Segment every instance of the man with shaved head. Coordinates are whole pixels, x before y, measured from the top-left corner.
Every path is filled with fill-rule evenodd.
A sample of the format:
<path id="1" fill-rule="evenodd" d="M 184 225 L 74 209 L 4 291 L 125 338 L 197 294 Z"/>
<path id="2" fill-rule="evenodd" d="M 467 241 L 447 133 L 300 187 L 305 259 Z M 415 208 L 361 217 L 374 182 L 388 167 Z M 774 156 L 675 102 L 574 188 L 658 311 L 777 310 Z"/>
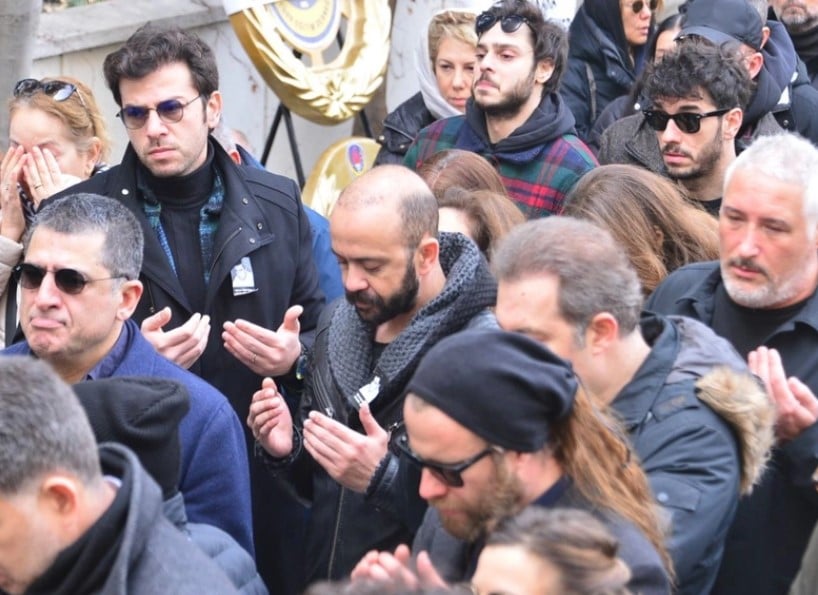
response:
<path id="1" fill-rule="evenodd" d="M 372 169 L 348 186 L 340 196 L 330 218 L 332 248 L 340 264 L 346 296 L 328 307 L 319 319 L 300 417 L 294 422 L 272 379 L 265 379 L 261 389 L 254 395 L 247 421 L 271 470 L 287 475 L 300 495 L 314 502 L 307 536 L 306 581 L 345 578 L 367 550 L 392 548 L 410 539 L 421 521 L 424 505 L 418 494 L 418 471 L 413 474 L 388 443 L 389 432 L 402 423 L 403 390 L 422 356 L 441 339 L 465 328 L 497 325 L 489 309 L 496 301 L 496 285 L 476 246 L 460 234 L 437 234 L 438 212 L 436 199 L 420 177 L 403 166 L 386 165 Z"/>

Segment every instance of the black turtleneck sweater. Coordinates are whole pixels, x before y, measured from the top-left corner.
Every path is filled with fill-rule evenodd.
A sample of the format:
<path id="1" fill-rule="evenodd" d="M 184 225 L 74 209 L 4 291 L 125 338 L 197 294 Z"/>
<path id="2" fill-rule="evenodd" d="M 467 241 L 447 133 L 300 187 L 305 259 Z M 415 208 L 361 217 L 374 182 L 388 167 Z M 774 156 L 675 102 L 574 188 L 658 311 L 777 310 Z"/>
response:
<path id="1" fill-rule="evenodd" d="M 140 168 L 141 179 L 161 205 L 160 221 L 165 233 L 176 267 L 176 273 L 193 311 L 202 312 L 205 305 L 206 286 L 205 281 L 205 267 L 211 263 L 203 263 L 200 233 L 201 211 L 209 199 L 213 190 L 215 176 L 213 150 L 210 146 L 206 162 L 192 173 L 177 177 L 154 177 L 145 167 Z"/>

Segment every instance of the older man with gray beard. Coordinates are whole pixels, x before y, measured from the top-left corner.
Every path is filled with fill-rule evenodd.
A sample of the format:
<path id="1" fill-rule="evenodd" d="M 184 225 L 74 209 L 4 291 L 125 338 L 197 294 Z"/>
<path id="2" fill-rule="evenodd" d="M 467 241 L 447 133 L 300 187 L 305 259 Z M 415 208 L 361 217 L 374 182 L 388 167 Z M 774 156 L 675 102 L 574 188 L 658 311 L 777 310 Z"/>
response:
<path id="1" fill-rule="evenodd" d="M 816 489 L 818 452 L 818 305 L 818 149 L 791 133 L 759 139 L 736 159 L 727 171 L 719 219 L 720 261 L 686 266 L 669 276 L 648 300 L 647 309 L 666 314 L 680 314 L 701 320 L 730 341 L 748 361 L 751 368 L 764 382 L 778 409 L 777 428 L 778 443 L 770 470 L 756 491 L 741 503 L 726 544 L 721 570 L 713 593 L 770 594 L 787 593 L 818 515 L 818 493 Z"/>

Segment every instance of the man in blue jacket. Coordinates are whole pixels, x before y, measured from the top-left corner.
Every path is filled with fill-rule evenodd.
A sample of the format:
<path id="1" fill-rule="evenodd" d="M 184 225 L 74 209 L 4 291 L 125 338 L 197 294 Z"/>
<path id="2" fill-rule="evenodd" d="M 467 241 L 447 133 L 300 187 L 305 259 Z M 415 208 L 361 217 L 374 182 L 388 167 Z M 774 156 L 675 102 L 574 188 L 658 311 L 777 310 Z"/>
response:
<path id="1" fill-rule="evenodd" d="M 54 201 L 38 213 L 24 243 L 24 261 L 13 270 L 21 291 L 20 322 L 26 340 L 7 348 L 3 354 L 31 354 L 49 363 L 66 383 L 118 376 L 153 376 L 173 379 L 187 387 L 192 403 L 180 426 L 182 457 L 180 485 L 191 521 L 212 524 L 231 534 L 251 554 L 253 550 L 248 464 L 242 426 L 226 398 L 209 384 L 159 355 L 130 318 L 144 290 L 138 277 L 142 262 L 143 237 L 138 221 L 125 207 L 113 200 L 91 194 L 78 194 Z"/>

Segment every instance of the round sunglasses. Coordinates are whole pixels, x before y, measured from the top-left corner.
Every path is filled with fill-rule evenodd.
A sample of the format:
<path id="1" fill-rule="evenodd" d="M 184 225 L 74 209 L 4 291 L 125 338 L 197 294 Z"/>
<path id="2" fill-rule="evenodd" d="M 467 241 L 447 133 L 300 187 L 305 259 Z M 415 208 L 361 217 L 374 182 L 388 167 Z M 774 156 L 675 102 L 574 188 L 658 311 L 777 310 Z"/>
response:
<path id="1" fill-rule="evenodd" d="M 642 0 L 637 0 L 630 5 L 632 12 L 636 14 L 640 14 L 645 7 L 646 3 L 651 12 L 655 12 L 658 7 L 658 0 L 650 0 L 647 3 Z"/>
<path id="2" fill-rule="evenodd" d="M 167 123 L 175 123 L 181 121 L 184 115 L 184 109 L 195 101 L 204 96 L 200 94 L 185 103 L 177 99 L 171 99 L 160 102 L 153 108 L 142 106 L 127 106 L 122 108 L 115 116 L 120 118 L 127 128 L 135 130 L 143 127 L 146 123 L 151 111 L 155 111 L 161 120 Z"/>

